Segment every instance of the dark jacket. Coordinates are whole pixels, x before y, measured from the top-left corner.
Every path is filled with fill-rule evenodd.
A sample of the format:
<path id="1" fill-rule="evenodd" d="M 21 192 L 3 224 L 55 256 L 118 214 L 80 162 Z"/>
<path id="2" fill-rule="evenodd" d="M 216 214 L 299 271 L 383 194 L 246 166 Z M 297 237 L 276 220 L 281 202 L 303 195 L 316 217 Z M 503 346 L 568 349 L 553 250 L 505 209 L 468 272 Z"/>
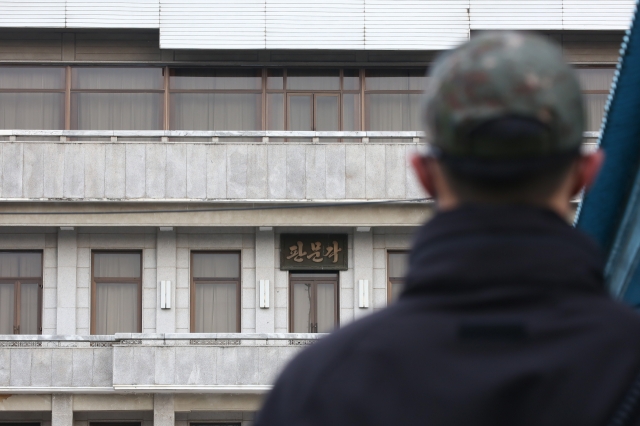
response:
<path id="1" fill-rule="evenodd" d="M 298 355 L 282 373 L 258 417 L 255 425 L 332 425 L 399 425 L 605 425 L 635 376 L 640 372 L 640 315 L 609 298 L 603 287 L 602 257 L 592 242 L 552 212 L 529 207 L 489 207 L 469 206 L 439 214 L 419 231 L 411 256 L 406 286 L 399 301 L 383 311 L 338 330 Z"/>

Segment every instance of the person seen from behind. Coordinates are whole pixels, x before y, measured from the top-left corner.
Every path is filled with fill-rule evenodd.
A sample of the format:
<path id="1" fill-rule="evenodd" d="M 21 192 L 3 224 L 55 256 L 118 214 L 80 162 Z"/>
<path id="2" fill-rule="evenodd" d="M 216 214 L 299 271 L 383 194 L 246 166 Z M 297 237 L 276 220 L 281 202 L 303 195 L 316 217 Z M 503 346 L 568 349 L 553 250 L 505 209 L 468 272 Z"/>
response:
<path id="1" fill-rule="evenodd" d="M 429 143 L 425 154 L 416 155 L 411 161 L 422 187 L 437 200 L 437 215 L 418 231 L 411 254 L 405 287 L 398 301 L 381 311 L 338 330 L 302 352 L 284 369 L 256 419 L 256 426 L 461 425 L 606 425 L 640 370 L 640 316 L 609 297 L 603 282 L 603 260 L 594 242 L 569 225 L 572 199 L 593 182 L 603 160 L 603 153 L 581 151 L 585 118 L 582 96 L 575 72 L 564 62 L 560 48 L 540 36 L 507 32 L 482 34 L 441 57 L 432 68 L 426 95 L 425 119 Z"/>

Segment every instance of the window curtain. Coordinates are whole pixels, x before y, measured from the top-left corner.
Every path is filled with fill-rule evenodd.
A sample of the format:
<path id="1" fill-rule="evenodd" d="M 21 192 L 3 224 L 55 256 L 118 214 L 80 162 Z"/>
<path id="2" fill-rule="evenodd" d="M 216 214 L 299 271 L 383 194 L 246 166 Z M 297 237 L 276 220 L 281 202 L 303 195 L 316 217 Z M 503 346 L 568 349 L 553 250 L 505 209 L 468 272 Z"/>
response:
<path id="1" fill-rule="evenodd" d="M 22 129 L 26 130 L 35 129 L 59 130 L 64 128 L 64 93 L 13 93 L 5 92 L 0 94 L 0 128 L 7 129 Z"/>
<path id="2" fill-rule="evenodd" d="M 117 333 L 134 333 L 139 332 L 139 325 L 138 323 L 140 307 L 138 297 L 138 285 L 131 283 L 96 283 L 96 317 L 95 330 L 97 335 L 109 335 Z"/>
<path id="3" fill-rule="evenodd" d="M 204 284 L 198 283 L 196 286 L 196 311 L 195 332 L 206 333 L 223 333 L 240 332 L 237 329 L 237 283 L 210 283 Z"/>
<path id="4" fill-rule="evenodd" d="M 42 277 L 42 253 L 20 252 L 0 252 L 0 277 L 9 277 L 13 278 L 18 277 Z"/>
<path id="5" fill-rule="evenodd" d="M 13 334 L 14 316 L 14 283 L 9 284 L 0 284 L 0 334 Z"/>
<path id="6" fill-rule="evenodd" d="M 94 253 L 94 277 L 119 278 L 138 278 L 141 276 L 140 265 L 140 254 L 136 253 Z"/>
<path id="7" fill-rule="evenodd" d="M 71 101 L 72 117 L 72 125 L 79 130 L 160 130 L 162 125 L 163 97 L 162 93 L 72 93 Z"/>
<path id="8" fill-rule="evenodd" d="M 315 111 L 316 117 L 316 131 L 339 131 L 339 96 L 335 95 L 315 95 L 316 105 Z"/>
<path id="9" fill-rule="evenodd" d="M 173 93 L 171 97 L 171 129 L 180 130 L 260 130 L 262 126 L 262 95 L 255 93 Z"/>
<path id="10" fill-rule="evenodd" d="M 333 284 L 322 284 L 320 283 L 316 285 L 317 297 L 316 296 L 317 304 L 316 308 L 317 320 L 317 332 L 322 333 L 326 333 L 332 331 L 335 327 L 335 298 L 336 300 L 335 287 Z"/>
<path id="11" fill-rule="evenodd" d="M 367 130 L 376 131 L 415 131 L 422 130 L 422 124 L 420 115 L 421 111 L 421 94 L 368 94 L 365 96 L 367 108 Z"/>
<path id="12" fill-rule="evenodd" d="M 360 130 L 360 99 L 359 94 L 343 94 L 343 131 L 355 131 Z"/>
<path id="13" fill-rule="evenodd" d="M 604 114 L 604 110 L 608 96 L 607 94 L 584 94 L 585 102 L 586 126 L 586 131 L 599 131 Z"/>
<path id="14" fill-rule="evenodd" d="M 192 271 L 195 278 L 236 278 L 240 276 L 240 258 L 239 253 L 193 253 Z"/>
<path id="15" fill-rule="evenodd" d="M 312 299 L 311 287 L 311 283 L 297 283 L 293 285 L 293 328 L 292 332 L 297 333 L 307 333 L 311 332 L 311 324 L 313 321 L 311 309 L 312 304 L 311 297 Z"/>
<path id="16" fill-rule="evenodd" d="M 39 288 L 38 284 L 32 283 L 20 283 L 20 334 L 38 334 L 38 298 Z"/>
<path id="17" fill-rule="evenodd" d="M 311 131 L 313 122 L 312 117 L 312 111 L 313 95 L 289 95 L 289 130 L 298 131 Z"/>

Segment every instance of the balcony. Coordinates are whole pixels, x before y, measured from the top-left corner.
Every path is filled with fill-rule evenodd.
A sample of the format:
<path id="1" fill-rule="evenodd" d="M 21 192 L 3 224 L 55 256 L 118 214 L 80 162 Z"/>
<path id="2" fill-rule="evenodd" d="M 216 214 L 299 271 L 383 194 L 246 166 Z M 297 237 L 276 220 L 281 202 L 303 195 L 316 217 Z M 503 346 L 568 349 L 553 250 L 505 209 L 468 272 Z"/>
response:
<path id="1" fill-rule="evenodd" d="M 0 394 L 77 393 L 235 393 L 259 394 L 267 391 L 282 368 L 301 348 L 324 336 L 320 334 L 117 334 L 113 336 L 26 336 L 0 335 Z"/>

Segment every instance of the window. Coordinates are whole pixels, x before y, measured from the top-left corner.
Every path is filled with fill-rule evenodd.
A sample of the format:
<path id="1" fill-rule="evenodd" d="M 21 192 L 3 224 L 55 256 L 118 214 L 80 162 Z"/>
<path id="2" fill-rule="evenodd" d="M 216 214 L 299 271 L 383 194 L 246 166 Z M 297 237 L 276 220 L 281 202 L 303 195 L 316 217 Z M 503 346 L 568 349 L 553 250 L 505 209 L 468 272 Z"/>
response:
<path id="1" fill-rule="evenodd" d="M 403 288 L 408 266 L 408 251 L 388 251 L 388 292 L 387 299 L 389 303 L 397 300 Z"/>
<path id="2" fill-rule="evenodd" d="M 326 333 L 332 331 L 338 324 L 338 311 L 337 307 L 338 293 L 338 275 L 334 273 L 291 273 L 290 278 L 290 331 L 294 333 Z"/>
<path id="3" fill-rule="evenodd" d="M 142 281 L 141 277 L 142 265 L 141 252 L 123 252 L 92 252 L 92 298 L 91 321 L 91 333 L 99 335 L 109 335 L 117 333 L 134 333 L 141 332 L 142 316 L 141 302 L 142 292 Z"/>
<path id="4" fill-rule="evenodd" d="M 365 82 L 366 130 L 375 131 L 417 131 L 422 130 L 422 93 L 426 84 L 425 69 L 420 69 L 408 70 L 366 70 Z"/>
<path id="5" fill-rule="evenodd" d="M 240 332 L 240 252 L 192 252 L 191 259 L 191 274 L 192 278 L 191 291 L 191 331 L 198 333 L 227 333 Z"/>
<path id="6" fill-rule="evenodd" d="M 73 67 L 71 71 L 71 128 L 82 130 L 159 130 L 163 129 L 164 82 L 162 68 L 123 68 Z"/>
<path id="7" fill-rule="evenodd" d="M 360 130 L 360 81 L 359 70 L 339 69 L 320 70 L 316 69 L 289 69 L 285 70 L 269 69 L 267 73 L 266 84 L 267 112 L 267 130 L 329 131 L 351 131 Z"/>
<path id="8" fill-rule="evenodd" d="M 203 69 L 171 69 L 170 74 L 170 128 L 178 130 L 262 130 L 262 69 L 251 70 L 229 69 Z"/>
<path id="9" fill-rule="evenodd" d="M 0 67 L 0 128 L 7 129 L 49 129 L 53 130 L 64 129 L 65 124 L 64 117 L 65 93 L 65 68 L 61 67 Z"/>
<path id="10" fill-rule="evenodd" d="M 0 334 L 39 334 L 41 330 L 42 292 L 42 252 L 17 251 L 15 252 L 0 252 Z"/>
<path id="11" fill-rule="evenodd" d="M 599 131 L 603 117 L 604 111 L 615 69 L 611 68 L 582 68 L 577 70 L 583 92 L 585 103 L 586 125 L 586 131 Z"/>

